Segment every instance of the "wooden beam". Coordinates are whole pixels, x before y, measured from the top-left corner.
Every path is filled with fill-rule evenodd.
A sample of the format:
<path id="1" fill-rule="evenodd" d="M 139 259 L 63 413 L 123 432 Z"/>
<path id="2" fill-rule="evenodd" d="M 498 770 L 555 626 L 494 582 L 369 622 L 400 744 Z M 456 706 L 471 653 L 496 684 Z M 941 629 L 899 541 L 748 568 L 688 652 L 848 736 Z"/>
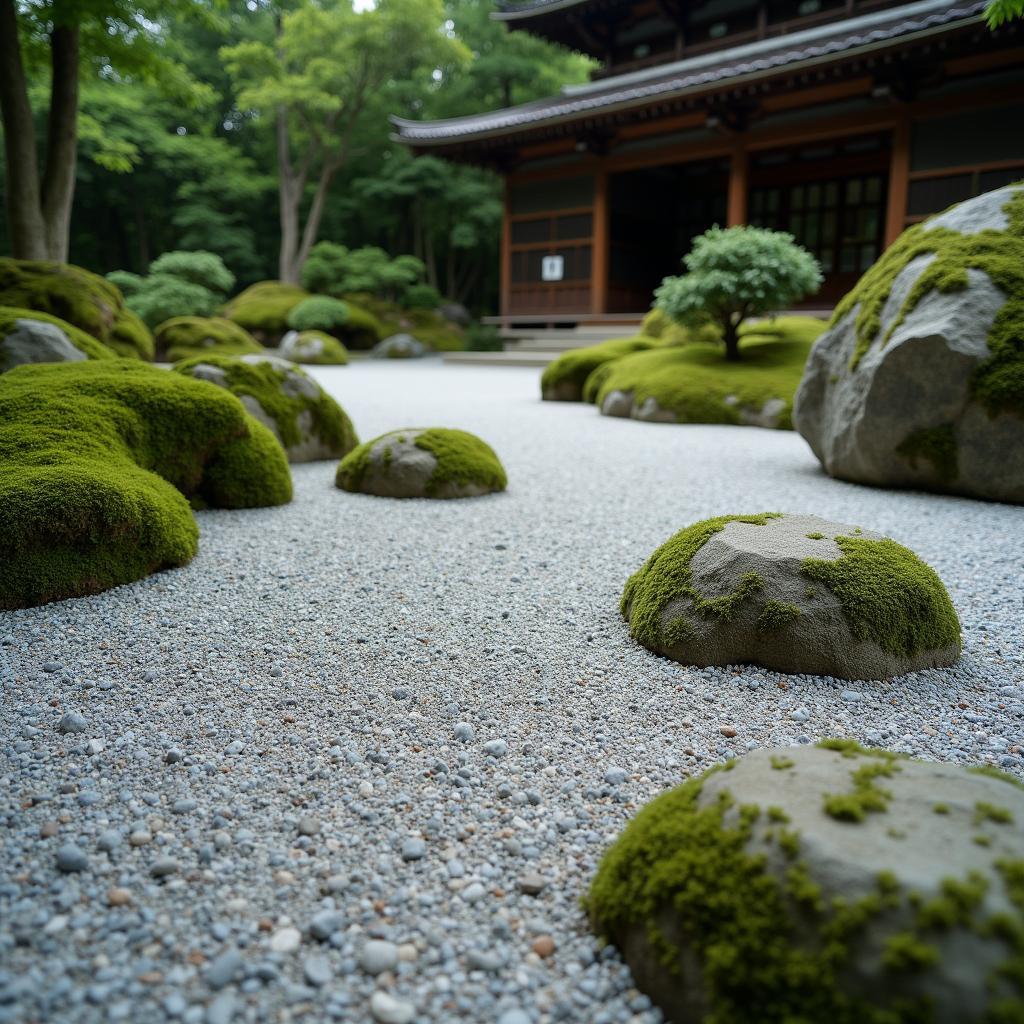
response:
<path id="1" fill-rule="evenodd" d="M 730 168 L 727 198 L 727 226 L 745 225 L 747 217 L 747 204 L 749 173 L 749 158 L 745 149 L 741 146 L 736 146 L 730 156 Z"/>
<path id="2" fill-rule="evenodd" d="M 906 218 L 910 163 L 910 144 L 911 122 L 907 113 L 902 110 L 893 128 L 889 175 L 887 212 L 883 244 L 887 247 L 892 244 L 903 230 Z"/>
<path id="3" fill-rule="evenodd" d="M 598 314 L 606 312 L 609 271 L 609 253 L 610 247 L 609 228 L 608 177 L 607 168 L 602 164 L 597 171 L 595 177 L 591 258 L 591 314 Z"/>

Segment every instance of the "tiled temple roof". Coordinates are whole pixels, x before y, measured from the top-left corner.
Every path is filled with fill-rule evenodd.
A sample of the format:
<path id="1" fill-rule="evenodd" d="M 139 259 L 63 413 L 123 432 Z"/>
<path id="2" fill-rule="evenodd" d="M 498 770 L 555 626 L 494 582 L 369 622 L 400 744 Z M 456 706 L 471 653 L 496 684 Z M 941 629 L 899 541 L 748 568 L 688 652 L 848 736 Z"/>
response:
<path id="1" fill-rule="evenodd" d="M 662 65 L 580 85 L 564 87 L 559 95 L 504 109 L 439 121 L 418 121 L 392 116 L 398 140 L 420 149 L 474 141 L 578 119 L 734 84 L 741 80 L 817 65 L 977 21 L 987 4 L 952 0 L 922 0 L 901 7 L 859 16 Z M 580 0 L 533 0 L 531 6 L 551 7 Z"/>

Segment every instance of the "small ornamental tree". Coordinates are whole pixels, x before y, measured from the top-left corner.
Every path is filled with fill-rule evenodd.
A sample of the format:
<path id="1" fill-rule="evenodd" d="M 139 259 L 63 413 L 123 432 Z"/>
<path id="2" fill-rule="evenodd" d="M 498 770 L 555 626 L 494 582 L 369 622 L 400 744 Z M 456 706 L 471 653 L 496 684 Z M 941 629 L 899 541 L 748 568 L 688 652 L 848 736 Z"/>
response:
<path id="1" fill-rule="evenodd" d="M 414 256 L 402 255 L 392 258 L 381 248 L 370 246 L 354 249 L 324 240 L 314 246 L 302 269 L 301 279 L 303 286 L 310 291 L 337 297 L 354 293 L 368 293 L 384 298 L 391 298 L 418 282 L 424 270 L 424 264 Z"/>
<path id="2" fill-rule="evenodd" d="M 683 259 L 688 274 L 666 278 L 655 292 L 655 306 L 685 326 L 700 326 L 711 322 L 720 327 L 728 361 L 740 359 L 739 328 L 745 319 L 779 310 L 818 290 L 822 281 L 819 265 L 813 256 L 797 244 L 790 234 L 755 227 L 739 226 L 723 229 L 716 226 L 694 239 L 692 249 Z"/>
<path id="3" fill-rule="evenodd" d="M 234 284 L 235 278 L 215 253 L 199 251 L 173 251 L 165 253 L 152 262 L 145 277 L 122 271 L 111 272 L 107 278 L 123 291 L 128 307 L 140 316 L 151 329 L 171 318 L 182 316 L 210 316 L 222 302 Z"/>

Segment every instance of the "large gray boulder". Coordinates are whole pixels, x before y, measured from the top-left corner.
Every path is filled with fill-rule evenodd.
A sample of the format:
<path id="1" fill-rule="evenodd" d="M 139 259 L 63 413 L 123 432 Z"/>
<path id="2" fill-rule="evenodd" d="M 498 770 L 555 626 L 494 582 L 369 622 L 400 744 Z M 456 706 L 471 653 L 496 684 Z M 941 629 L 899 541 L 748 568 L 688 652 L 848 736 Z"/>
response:
<path id="1" fill-rule="evenodd" d="M 829 474 L 845 479 L 882 486 L 915 487 L 1016 503 L 1024 502 L 1024 276 L 1024 185 L 1013 185 L 972 199 L 904 233 L 837 308 L 831 327 L 815 343 L 795 400 L 793 421 Z"/>
<path id="2" fill-rule="evenodd" d="M 703 1024 L 707 1019 L 782 1024 L 788 1021 L 930 1021 L 934 1024 L 977 1024 L 1024 1019 L 1024 990 L 1012 965 L 1020 963 L 1020 937 L 1024 932 L 1024 787 L 1014 777 L 951 765 L 909 760 L 844 741 L 824 741 L 827 749 L 806 747 L 756 751 L 659 796 L 641 810 L 604 857 L 590 891 L 588 907 L 596 932 L 618 945 L 638 984 L 675 1024 Z"/>
<path id="3" fill-rule="evenodd" d="M 32 363 L 73 362 L 95 359 L 111 359 L 117 357 L 113 351 L 84 332 L 63 321 L 45 314 L 9 308 L 0 308 L 0 374 L 17 366 Z"/>
<path id="4" fill-rule="evenodd" d="M 908 549 L 875 533 L 810 515 L 764 514 L 707 520 L 688 527 L 663 544 L 627 583 L 620 604 L 633 638 L 651 650 L 685 664 L 721 666 L 750 663 L 783 672 L 853 679 L 885 679 L 918 670 L 954 664 L 960 653 L 959 621 L 940 578 Z"/>
<path id="5" fill-rule="evenodd" d="M 359 446 L 340 462 L 336 476 L 336 485 L 343 490 L 396 498 L 435 498 L 444 499 L 472 497 L 506 489 L 506 474 L 494 451 L 482 440 L 467 432 L 443 428 L 408 428 L 391 432 Z"/>

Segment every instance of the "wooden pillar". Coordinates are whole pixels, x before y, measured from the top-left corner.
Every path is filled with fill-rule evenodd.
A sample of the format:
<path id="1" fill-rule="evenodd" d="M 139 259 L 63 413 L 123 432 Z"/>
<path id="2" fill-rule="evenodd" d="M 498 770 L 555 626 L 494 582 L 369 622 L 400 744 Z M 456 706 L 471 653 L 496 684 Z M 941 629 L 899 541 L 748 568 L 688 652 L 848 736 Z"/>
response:
<path id="1" fill-rule="evenodd" d="M 888 198 L 884 240 L 886 248 L 892 244 L 904 229 L 907 212 L 907 205 L 910 165 L 910 142 L 911 124 L 907 114 L 902 112 L 893 129 L 888 188 Z"/>
<path id="2" fill-rule="evenodd" d="M 608 173 L 603 160 L 595 172 L 595 190 L 594 194 L 591 263 L 591 297 L 590 310 L 592 314 L 607 314 L 610 239 L 609 232 Z"/>
<path id="3" fill-rule="evenodd" d="M 747 219 L 747 200 L 749 188 L 749 156 L 745 149 L 738 145 L 733 151 L 731 156 L 727 202 L 727 226 L 733 226 L 745 224 Z"/>
<path id="4" fill-rule="evenodd" d="M 504 185 L 504 204 L 500 251 L 499 312 L 501 316 L 509 316 L 511 312 L 511 225 L 510 216 L 511 190 L 506 177 Z"/>

